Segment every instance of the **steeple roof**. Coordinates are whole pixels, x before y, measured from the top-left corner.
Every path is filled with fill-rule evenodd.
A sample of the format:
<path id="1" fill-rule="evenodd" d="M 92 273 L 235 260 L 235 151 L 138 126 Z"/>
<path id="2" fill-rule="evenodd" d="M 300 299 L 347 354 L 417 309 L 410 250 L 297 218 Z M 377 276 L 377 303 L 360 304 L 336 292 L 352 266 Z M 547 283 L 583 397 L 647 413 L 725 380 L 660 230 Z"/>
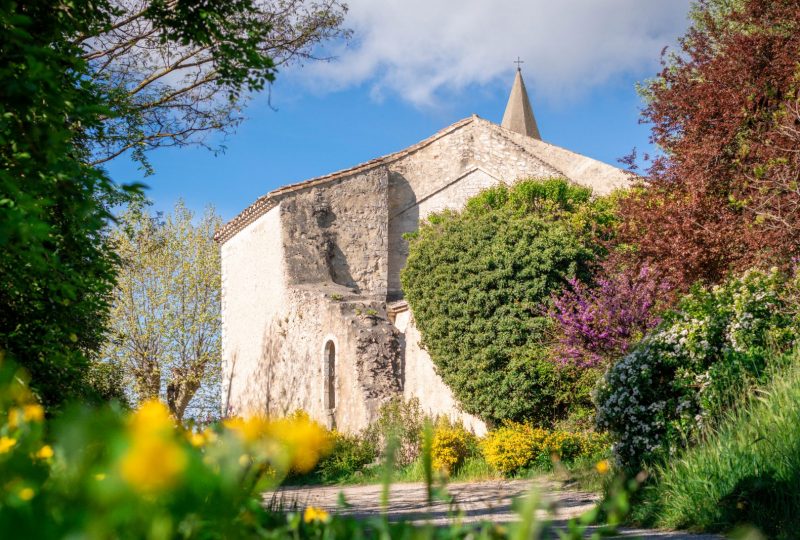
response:
<path id="1" fill-rule="evenodd" d="M 501 124 L 505 128 L 518 133 L 524 135 L 540 140 L 541 138 L 521 73 L 521 69 L 518 67 L 513 85 Z"/>

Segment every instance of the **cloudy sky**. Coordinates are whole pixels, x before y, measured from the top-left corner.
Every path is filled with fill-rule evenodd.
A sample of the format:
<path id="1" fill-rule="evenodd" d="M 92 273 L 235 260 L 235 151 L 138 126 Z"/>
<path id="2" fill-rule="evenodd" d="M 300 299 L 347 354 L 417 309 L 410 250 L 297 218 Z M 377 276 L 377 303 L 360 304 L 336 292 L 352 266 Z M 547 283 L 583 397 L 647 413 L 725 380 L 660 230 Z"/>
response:
<path id="1" fill-rule="evenodd" d="M 648 149 L 648 128 L 638 124 L 639 101 L 633 85 L 657 73 L 661 49 L 672 44 L 687 28 L 688 0 L 350 0 L 347 26 L 354 31 L 351 42 L 330 44 L 327 51 L 336 55 L 336 61 L 307 65 L 280 73 L 268 103 L 266 96 L 256 96 L 247 110 L 248 121 L 225 142 L 226 152 L 218 156 L 202 149 L 160 150 L 151 155 L 157 174 L 144 179 L 158 208 L 166 209 L 180 196 L 195 208 L 213 203 L 227 220 L 264 193 L 279 186 L 336 170 L 403 148 L 474 112 L 499 123 L 513 78 L 514 60 L 519 56 L 543 139 L 612 164 L 634 147 Z M 122 158 L 108 168 L 117 181 L 141 180 L 141 175 L 130 162 Z"/>

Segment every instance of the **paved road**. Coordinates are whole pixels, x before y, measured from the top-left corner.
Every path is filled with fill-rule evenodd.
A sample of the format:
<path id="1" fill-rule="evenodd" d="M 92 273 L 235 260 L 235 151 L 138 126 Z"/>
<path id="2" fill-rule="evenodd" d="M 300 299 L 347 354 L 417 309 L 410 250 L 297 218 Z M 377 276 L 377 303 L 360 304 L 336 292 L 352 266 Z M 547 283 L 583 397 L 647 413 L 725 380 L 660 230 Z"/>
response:
<path id="1" fill-rule="evenodd" d="M 458 519 L 467 523 L 487 521 L 498 523 L 506 523 L 518 519 L 512 508 L 512 500 L 529 492 L 534 486 L 541 495 L 544 503 L 553 508 L 553 513 L 541 510 L 541 517 L 550 519 L 555 528 L 563 527 L 568 520 L 592 508 L 598 499 L 595 494 L 560 489 L 555 484 L 540 480 L 505 480 L 481 482 L 448 484 L 447 490 L 454 500 L 453 506 L 443 502 L 435 502 L 430 508 L 426 502 L 426 493 L 424 485 L 419 483 L 395 484 L 391 485 L 389 508 L 389 520 L 409 520 L 444 525 Z M 283 503 L 283 508 L 313 506 L 357 517 L 366 517 L 380 514 L 381 485 L 365 485 L 361 486 L 301 487 L 286 487 L 274 494 L 268 494 L 268 498 L 274 497 Z M 677 532 L 628 529 L 621 532 L 621 537 L 635 537 L 644 539 L 685 540 L 718 540 L 723 537 L 712 535 L 694 535 Z M 338 507 L 340 492 L 350 506 L 344 509 Z"/>

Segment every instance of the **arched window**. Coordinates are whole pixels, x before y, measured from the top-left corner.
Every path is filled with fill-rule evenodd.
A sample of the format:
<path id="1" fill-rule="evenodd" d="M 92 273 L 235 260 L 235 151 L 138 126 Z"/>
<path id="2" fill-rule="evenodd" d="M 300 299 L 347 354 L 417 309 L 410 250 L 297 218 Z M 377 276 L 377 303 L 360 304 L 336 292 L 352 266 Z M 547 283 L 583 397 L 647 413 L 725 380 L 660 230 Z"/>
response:
<path id="1" fill-rule="evenodd" d="M 334 342 L 329 340 L 325 345 L 324 354 L 324 372 L 325 394 L 325 407 L 329 410 L 336 408 L 336 352 Z"/>

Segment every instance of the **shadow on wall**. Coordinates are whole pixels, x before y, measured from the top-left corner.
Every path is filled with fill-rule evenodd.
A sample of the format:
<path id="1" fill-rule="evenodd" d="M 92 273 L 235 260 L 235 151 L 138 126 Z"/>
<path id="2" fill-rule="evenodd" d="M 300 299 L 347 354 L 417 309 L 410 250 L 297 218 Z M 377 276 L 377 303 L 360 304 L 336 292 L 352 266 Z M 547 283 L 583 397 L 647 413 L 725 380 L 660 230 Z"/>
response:
<path id="1" fill-rule="evenodd" d="M 328 237 L 326 248 L 326 262 L 332 281 L 337 284 L 345 286 L 352 289 L 356 293 L 360 293 L 360 288 L 353 278 L 345 255 L 336 242 L 336 234 L 334 233 Z"/>
<path id="2" fill-rule="evenodd" d="M 336 230 L 334 226 L 337 217 L 330 205 L 323 197 L 322 192 L 318 192 L 313 205 L 313 214 L 324 239 L 324 252 L 325 262 L 331 280 L 335 283 L 353 289 L 357 294 L 360 290 L 352 275 L 346 256 L 339 246 Z"/>
<path id="3" fill-rule="evenodd" d="M 419 208 L 416 195 L 408 180 L 400 173 L 391 171 L 389 175 L 389 219 L 388 228 L 390 252 L 388 266 L 388 301 L 399 299 L 403 297 L 399 276 L 408 255 L 408 242 L 402 238 L 403 234 L 416 231 L 418 227 L 419 217 Z"/>
<path id="4" fill-rule="evenodd" d="M 255 366 L 250 366 L 250 369 L 238 362 L 238 356 L 235 352 L 231 357 L 229 364 L 229 369 L 223 382 L 223 413 L 225 417 L 257 413 L 264 414 L 274 414 L 273 408 L 275 400 L 273 393 L 273 383 L 276 374 L 275 370 L 278 359 L 282 358 L 282 344 L 285 339 L 286 333 L 282 321 L 278 320 L 269 325 L 265 330 L 262 340 L 262 350 Z M 285 413 L 292 411 L 279 411 Z"/>

